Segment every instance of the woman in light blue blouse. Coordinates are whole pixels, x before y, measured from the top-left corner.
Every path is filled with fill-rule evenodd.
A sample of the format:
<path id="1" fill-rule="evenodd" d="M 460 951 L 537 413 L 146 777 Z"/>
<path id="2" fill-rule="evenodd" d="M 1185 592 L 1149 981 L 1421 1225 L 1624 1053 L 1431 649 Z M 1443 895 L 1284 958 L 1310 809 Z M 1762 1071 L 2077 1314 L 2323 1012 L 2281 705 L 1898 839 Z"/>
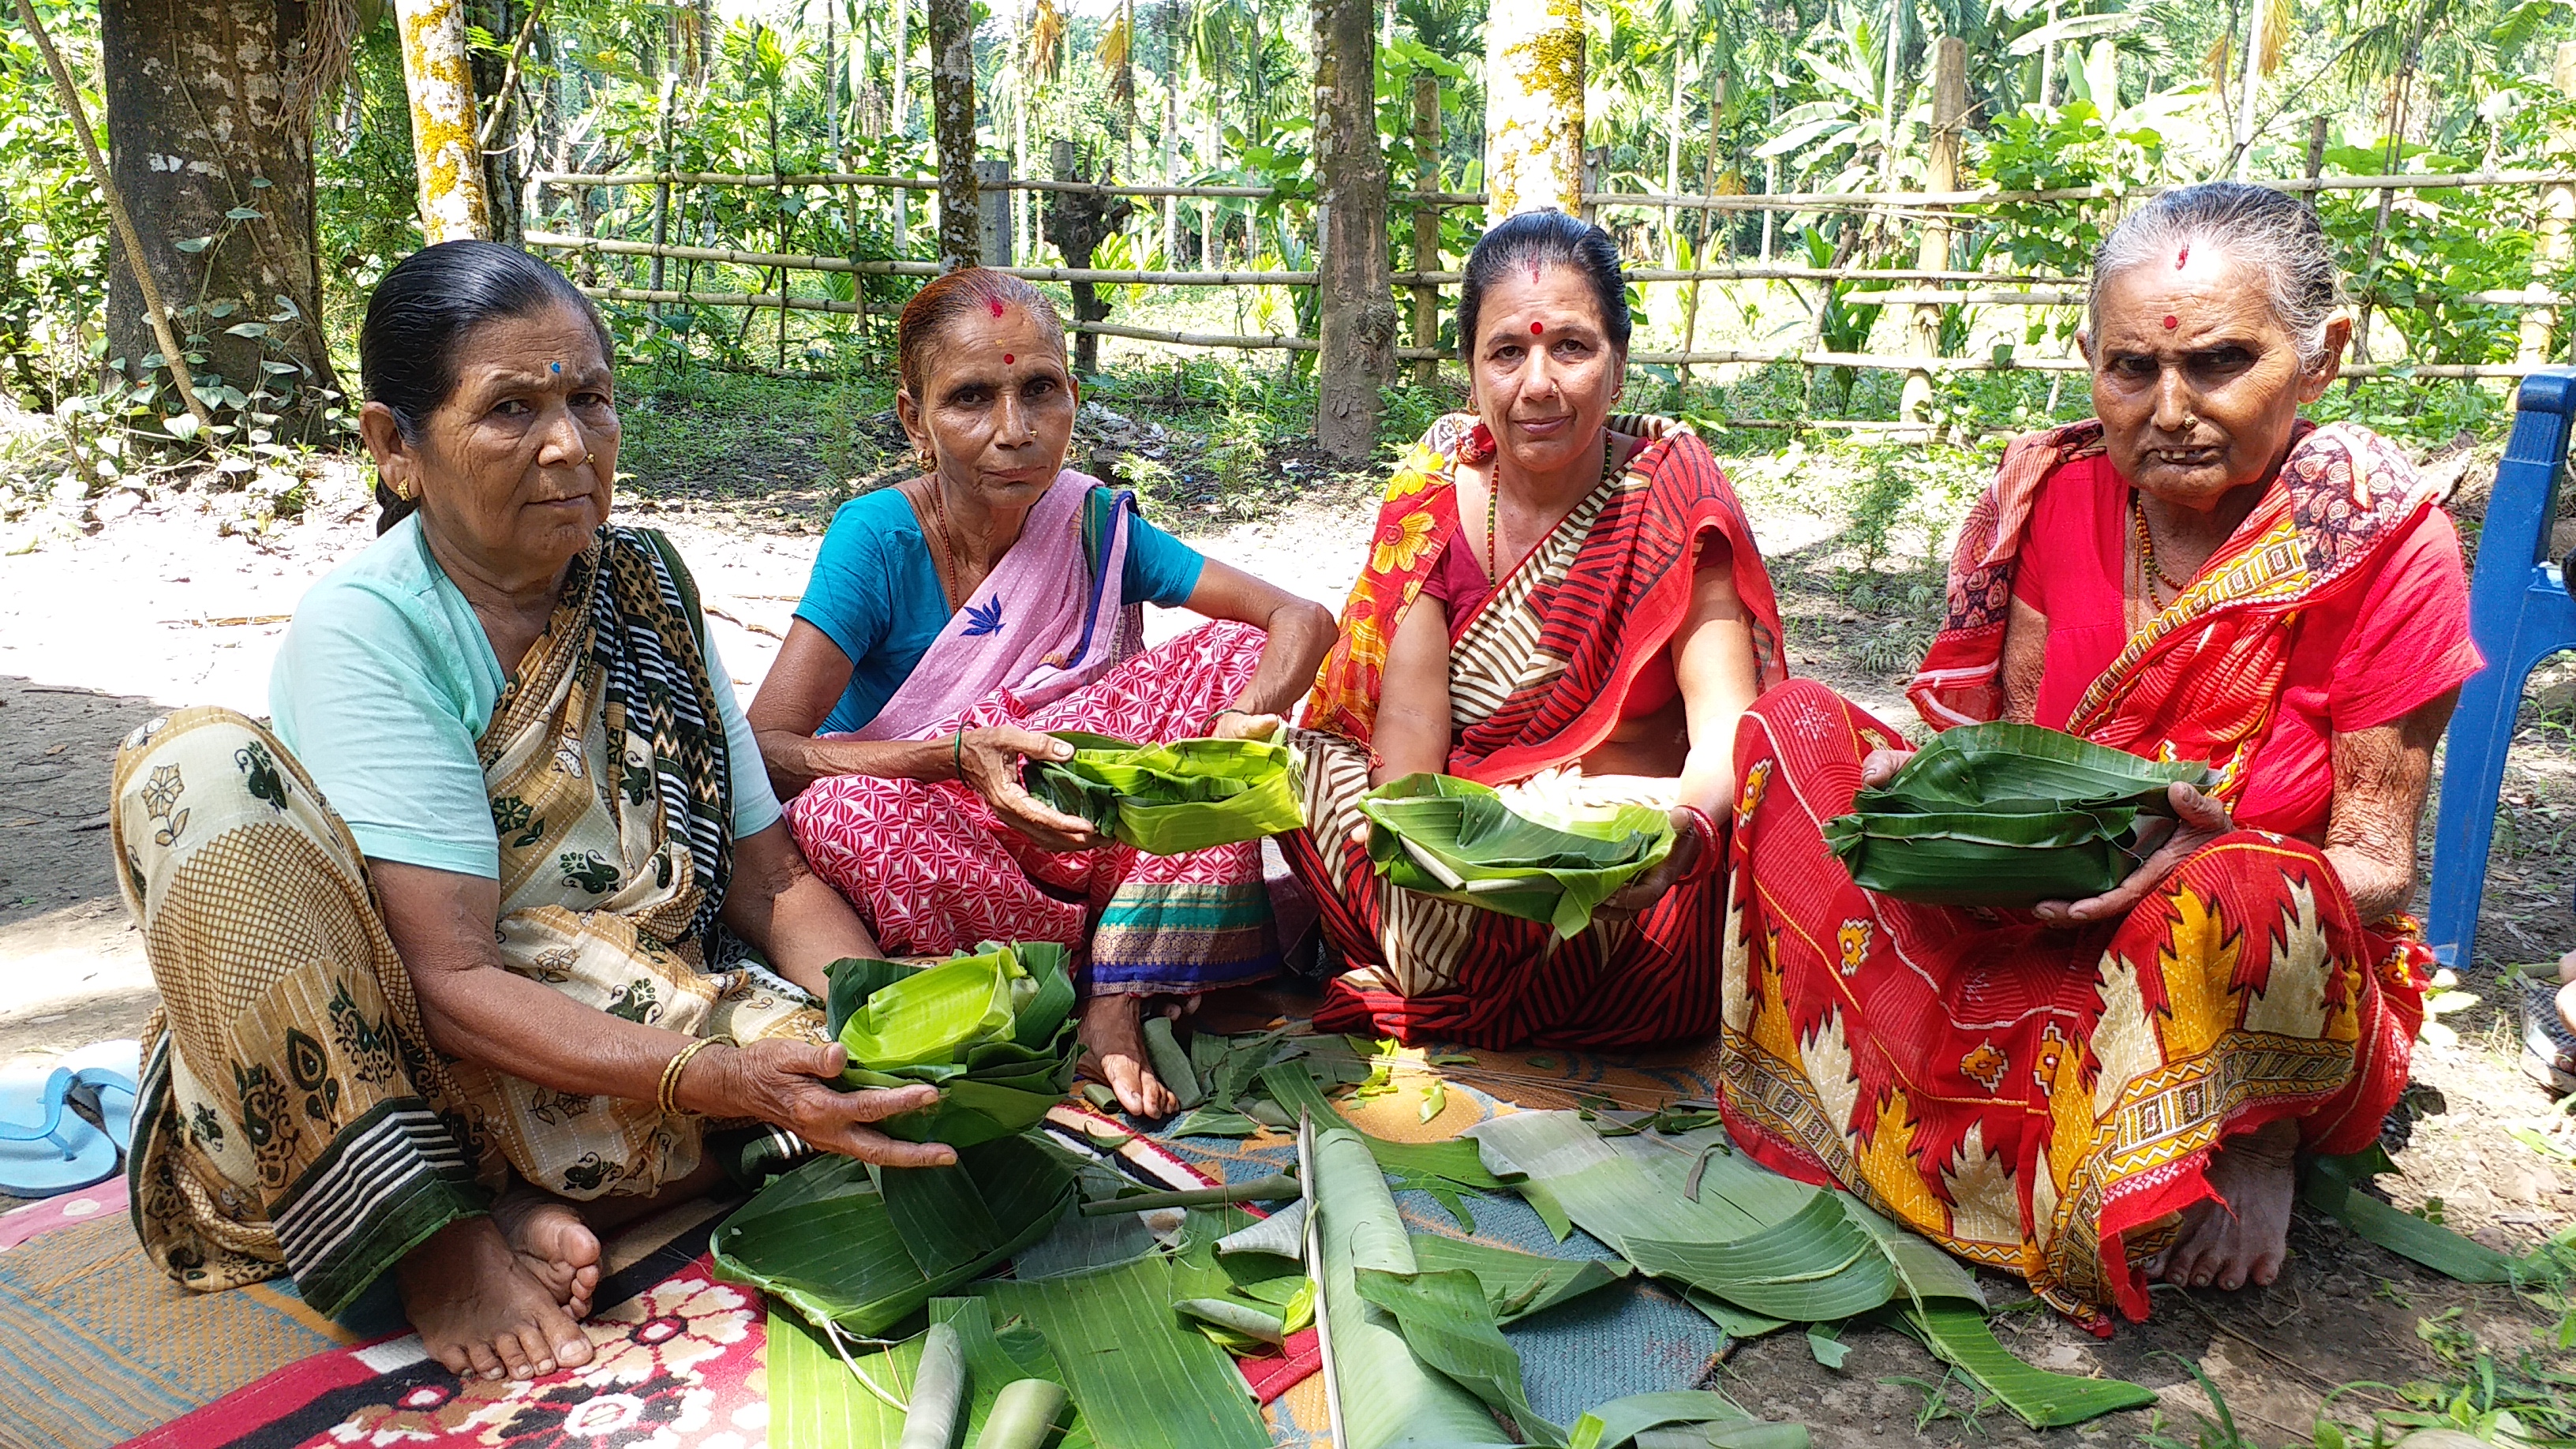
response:
<path id="1" fill-rule="evenodd" d="M 111 828 L 164 1008 L 148 1034 L 129 1171 L 137 1225 L 149 1253 L 182 1285 L 208 1291 L 291 1273 L 306 1304 L 337 1316 L 388 1281 L 432 1354 L 454 1372 L 529 1377 L 592 1357 L 579 1327 L 600 1274 L 599 1232 L 811 1146 L 901 1167 L 954 1161 L 950 1148 L 895 1142 L 866 1124 L 934 1101 L 933 1089 L 841 1092 L 842 1047 L 821 1038 L 825 964 L 881 952 L 841 896 L 805 869 L 704 629 L 689 573 L 660 534 L 606 526 L 618 439 L 606 330 L 587 301 L 547 265 L 490 242 L 450 242 L 407 257 L 373 294 L 360 339 L 365 437 L 380 470 L 381 536 L 302 599 L 272 677 L 273 729 L 221 709 L 189 709 L 147 726 L 119 752 Z M 732 936 L 762 951 L 776 974 L 727 964 Z"/>
<path id="2" fill-rule="evenodd" d="M 818 873 L 843 891 L 890 949 L 936 955 L 993 940 L 1052 940 L 1076 948 L 1088 996 L 1081 1027 L 1100 1071 L 1128 1110 L 1161 1117 L 1176 1101 L 1145 1065 L 1138 1028 L 1143 1001 L 1256 980 L 1275 971 L 1280 955 L 1256 843 L 1155 858 L 1114 842 L 1032 798 L 1019 782 L 1022 760 L 1071 754 L 1045 732 L 1075 730 L 1139 742 L 1266 733 L 1309 685 L 1334 632 L 1329 611 L 1197 553 L 1136 515 L 1133 498 L 1063 466 L 1079 401 L 1056 312 L 1034 288 L 1001 272 L 967 268 L 925 286 L 898 322 L 899 413 L 920 457 L 922 476 L 843 505 L 829 530 L 781 653 L 749 713 L 798 842 Z M 1186 608 L 1215 620 L 1154 649 L 1141 649 L 1144 604 Z"/>

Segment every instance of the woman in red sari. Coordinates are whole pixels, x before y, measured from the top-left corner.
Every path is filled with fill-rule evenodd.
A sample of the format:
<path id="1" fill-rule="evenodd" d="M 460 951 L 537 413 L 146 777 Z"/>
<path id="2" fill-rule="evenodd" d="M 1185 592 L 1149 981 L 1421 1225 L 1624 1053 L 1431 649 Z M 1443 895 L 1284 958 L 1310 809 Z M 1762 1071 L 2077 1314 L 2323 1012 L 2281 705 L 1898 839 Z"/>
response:
<path id="1" fill-rule="evenodd" d="M 1724 476 L 1696 435 L 1667 419 L 1613 415 L 1631 329 L 1614 246 L 1604 231 L 1556 213 L 1529 213 L 1489 230 L 1465 266 L 1459 322 L 1477 412 L 1438 421 L 1390 481 L 1371 549 L 1295 741 L 1307 754 L 1307 832 L 1281 837 L 1292 867 L 1317 890 L 1327 937 L 1350 969 L 1331 983 L 1315 1021 L 1326 1029 L 1480 1044 L 1624 1045 L 1708 1035 L 1717 1025 L 1722 819 L 1733 789 L 1727 748 L 1742 710 L 1782 674 L 1777 609 L 1748 525 Z M 1356 801 L 1373 786 L 1416 772 L 1442 772 L 1571 804 L 1644 803 L 1668 809 L 1679 837 L 1669 860 L 1605 904 L 1588 930 L 1560 942 L 1550 927 L 1388 886 L 1373 873 Z"/>
<path id="2" fill-rule="evenodd" d="M 2285 1257 L 2294 1152 L 2343 1153 L 2366 1147 L 2405 1082 L 2429 956 L 2404 917 L 2432 751 L 2463 680 L 2476 669 L 2458 541 L 2431 488 L 2380 438 L 2346 423 L 2317 428 L 2297 415 L 2332 382 L 2349 333 L 2325 236 L 2301 203 L 2261 187 L 2215 182 L 2166 193 L 2123 223 L 2097 255 L 2085 346 L 2097 419 L 2016 440 L 1963 530 L 1950 572 L 1946 621 L 1908 692 L 1933 728 L 2000 718 L 2031 721 L 2154 758 L 2209 762 L 2216 785 L 2171 787 L 2178 824 L 2128 880 L 2107 895 L 2014 913 L 1912 905 L 1863 892 L 1823 844 L 1818 827 L 1894 772 L 1904 747 L 1891 728 L 1811 682 L 1776 690 L 1751 710 L 1738 737 L 1737 866 L 1727 936 L 1724 1100 L 1735 1135 L 1766 1163 L 1811 1181 L 1839 1183 L 1974 1262 L 2023 1275 L 2041 1297 L 2107 1333 L 2109 1308 L 2143 1318 L 2149 1278 L 2229 1288 L 2272 1281 Z"/>

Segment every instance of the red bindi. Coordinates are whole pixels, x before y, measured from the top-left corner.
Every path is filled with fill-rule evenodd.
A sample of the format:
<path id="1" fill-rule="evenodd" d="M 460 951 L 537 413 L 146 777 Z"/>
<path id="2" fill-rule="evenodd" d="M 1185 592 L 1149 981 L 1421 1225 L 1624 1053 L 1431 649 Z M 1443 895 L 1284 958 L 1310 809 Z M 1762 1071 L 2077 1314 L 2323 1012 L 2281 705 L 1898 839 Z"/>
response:
<path id="1" fill-rule="evenodd" d="M 1537 322 L 1533 322 L 1530 327 L 1531 335 L 1541 335 L 1543 332 L 1543 324 Z"/>
<path id="2" fill-rule="evenodd" d="M 1010 354 L 1005 354 L 1003 360 L 1006 365 L 1014 364 L 1016 358 Z"/>
<path id="3" fill-rule="evenodd" d="M 2163 324 L 2166 329 L 2171 330 L 2178 327 L 2178 317 L 2168 314 L 2163 319 Z"/>
<path id="4" fill-rule="evenodd" d="M 2183 269 L 2187 263 L 2189 254 L 2189 247 L 2187 243 L 2179 247 L 2176 264 L 2177 271 Z"/>

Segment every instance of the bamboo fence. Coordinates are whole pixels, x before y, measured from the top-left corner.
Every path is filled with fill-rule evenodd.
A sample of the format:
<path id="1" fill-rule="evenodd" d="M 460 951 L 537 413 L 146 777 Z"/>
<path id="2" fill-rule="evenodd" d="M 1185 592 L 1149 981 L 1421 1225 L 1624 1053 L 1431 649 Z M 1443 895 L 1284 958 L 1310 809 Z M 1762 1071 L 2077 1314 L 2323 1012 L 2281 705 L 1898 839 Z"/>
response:
<path id="1" fill-rule="evenodd" d="M 1795 265 L 1767 261 L 1682 268 L 1630 267 L 1623 274 L 1633 284 L 1697 284 L 1706 282 L 1863 283 L 1819 292 L 1815 308 L 1832 296 L 1847 306 L 2070 308 L 2085 303 L 2085 279 L 2015 272 Z M 650 242 L 539 230 L 524 234 L 529 246 L 568 253 L 735 266 L 776 273 L 779 291 L 741 292 L 598 285 L 583 288 L 597 298 L 653 304 L 884 316 L 894 308 L 791 294 L 785 280 L 794 273 L 931 278 L 942 270 L 936 262 L 858 258 Z M 1985 188 L 1932 191 L 1676 194 L 1586 191 L 1585 207 L 1780 214 L 1899 214 L 1963 220 L 1980 207 L 2146 198 L 2167 187 L 2102 185 L 2036 190 Z M 1924 376 L 2005 371 L 2084 372 L 2079 356 L 2026 356 L 2009 347 L 1975 358 L 1809 348 L 1707 348 L 1630 354 L 1632 363 L 1669 366 L 1771 364 L 1900 371 Z M 855 173 L 539 172 L 530 181 L 575 190 L 673 186 L 742 189 L 859 188 L 936 191 L 938 178 Z M 1185 270 L 1013 265 L 1002 270 L 1031 281 L 1172 288 L 1317 287 L 1315 270 Z M 2263 182 L 2285 192 L 2453 190 L 2488 187 L 2576 187 L 2576 171 L 2521 170 L 2429 175 L 2313 176 Z M 1029 191 L 1159 200 L 1261 201 L 1278 195 L 1268 186 L 1166 185 L 987 176 L 981 192 Z M 1078 320 L 1071 331 L 1192 348 L 1315 352 L 1318 339 L 1300 335 L 1207 333 Z M 2526 375 L 2542 362 L 2527 344 L 2513 364 L 2347 363 L 2347 378 L 2509 379 Z M 2571 299 L 2537 285 L 2456 295 L 2452 300 L 2501 308 L 2556 309 Z M 1390 191 L 1390 215 L 1486 204 L 1482 192 Z M 1393 272 L 1390 284 L 1432 298 L 1461 279 L 1453 269 Z M 1451 353 L 1418 344 L 1396 349 L 1405 361 L 1449 360 Z"/>

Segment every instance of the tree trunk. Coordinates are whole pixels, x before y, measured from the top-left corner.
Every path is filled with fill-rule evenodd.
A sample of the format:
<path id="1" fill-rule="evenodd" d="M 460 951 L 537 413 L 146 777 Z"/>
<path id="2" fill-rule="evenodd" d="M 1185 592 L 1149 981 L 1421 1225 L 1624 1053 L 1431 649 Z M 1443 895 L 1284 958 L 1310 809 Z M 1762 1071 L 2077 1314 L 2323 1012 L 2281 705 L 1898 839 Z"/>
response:
<path id="1" fill-rule="evenodd" d="M 933 63 L 932 106 L 939 175 L 940 212 L 938 246 L 942 267 L 949 270 L 981 264 L 980 199 L 975 166 L 976 156 L 972 0 L 928 0 L 928 16 Z"/>
<path id="2" fill-rule="evenodd" d="M 301 367 L 295 406 L 253 397 L 257 411 L 304 413 L 313 389 L 335 383 L 322 334 L 309 105 L 288 104 L 284 96 L 302 37 L 304 9 L 267 0 L 103 0 L 101 26 L 110 175 L 135 224 L 143 261 L 188 351 L 204 359 L 194 367 L 195 386 L 210 404 L 242 404 L 217 390 L 219 382 L 247 395 L 281 392 L 260 364 L 267 360 Z M 162 352 L 133 272 L 137 259 L 121 243 L 112 250 L 107 319 L 110 356 L 124 359 L 129 376 L 146 377 L 145 358 Z M 192 252 L 180 248 L 197 238 L 213 238 Z"/>
<path id="3" fill-rule="evenodd" d="M 1164 107 L 1160 142 L 1162 182 L 1167 185 L 1179 185 L 1179 94 L 1181 63 L 1180 8 L 1177 0 L 1167 0 L 1162 14 L 1165 41 L 1164 82 Z M 1178 197 L 1163 197 L 1161 209 L 1162 248 L 1165 268 L 1178 269 L 1179 263 Z"/>
<path id="4" fill-rule="evenodd" d="M 1683 61 L 1677 47 L 1671 61 L 1672 67 L 1664 180 L 1664 190 L 1667 195 L 1678 194 L 1683 130 L 1688 122 L 1683 93 Z M 1677 207 L 1663 212 L 1667 266 L 1679 266 L 1679 242 L 1682 213 Z"/>
<path id="5" fill-rule="evenodd" d="M 1317 437 L 1328 454 L 1349 461 L 1365 461 L 1374 451 L 1383 388 L 1392 380 L 1398 313 L 1392 299 L 1388 253 L 1388 175 L 1375 124 L 1375 18 L 1369 0 L 1311 0 L 1315 65 L 1313 128 L 1319 215 L 1329 217 L 1322 240 Z"/>
<path id="6" fill-rule="evenodd" d="M 893 28 L 890 77 L 890 135 L 899 141 L 907 135 L 907 65 L 909 49 L 908 17 L 913 0 L 893 0 Z M 898 256 L 907 254 L 911 190 L 897 187 L 893 192 L 895 249 Z"/>
<path id="7" fill-rule="evenodd" d="M 517 246 L 525 231 L 520 207 L 521 181 L 526 169 L 522 153 L 511 137 L 514 97 L 502 89 L 515 83 L 505 56 L 488 50 L 470 53 L 469 66 L 474 79 L 478 118 L 499 117 L 489 141 L 477 145 L 492 239 Z M 478 25 L 508 46 L 529 17 L 525 0 L 469 0 L 468 25 Z"/>
<path id="8" fill-rule="evenodd" d="M 1584 166 L 1586 34 L 1580 0 L 1501 0 L 1490 8 L 1486 25 L 1486 169 L 1489 221 L 1498 222 L 1520 211 L 1551 208 L 1579 216 Z"/>
<path id="9" fill-rule="evenodd" d="M 393 0 L 402 39 L 402 55 L 411 116 L 420 214 L 425 239 L 432 244 L 452 239 L 489 237 L 492 223 L 477 152 L 475 95 L 467 55 L 464 0 Z"/>
<path id="10" fill-rule="evenodd" d="M 1957 186 L 1963 128 L 1968 109 L 1965 42 L 1957 37 L 1943 36 L 1934 44 L 1934 112 L 1927 157 L 1926 190 L 1948 192 Z M 1935 212 L 1924 221 L 1916 263 L 1926 271 L 1949 270 L 1951 233 L 1942 213 Z M 1928 420 L 1934 383 L 1928 370 L 1909 371 L 1901 391 L 1900 418 L 1908 422 Z M 1915 355 L 1929 357 L 1938 355 L 1943 308 L 1933 305 L 1916 304 L 1911 319 Z"/>

